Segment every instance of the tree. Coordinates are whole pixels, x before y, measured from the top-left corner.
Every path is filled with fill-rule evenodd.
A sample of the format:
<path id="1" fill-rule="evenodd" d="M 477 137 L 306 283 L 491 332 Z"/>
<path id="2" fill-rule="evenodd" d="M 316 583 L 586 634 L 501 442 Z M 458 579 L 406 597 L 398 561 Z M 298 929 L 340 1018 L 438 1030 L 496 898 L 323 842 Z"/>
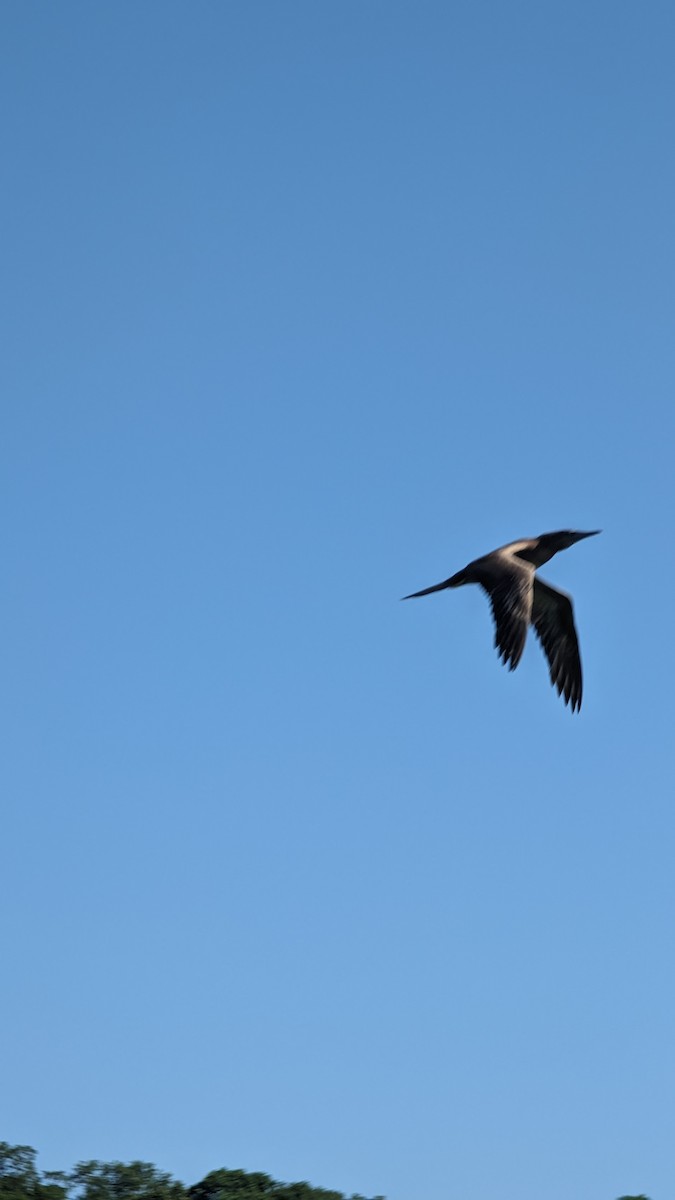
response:
<path id="1" fill-rule="evenodd" d="M 35 1151 L 29 1146 L 22 1145 L 12 1146 L 5 1142 L 0 1142 L 0 1200 L 32 1200 L 36 1196 L 39 1185 L 39 1175 L 35 1167 Z"/>
<path id="2" fill-rule="evenodd" d="M 11 1146 L 7 1143 L 0 1143 L 0 1200 L 349 1200 L 342 1193 L 315 1187 L 306 1182 L 284 1183 L 276 1181 L 265 1173 L 223 1168 L 210 1172 L 200 1181 L 188 1187 L 149 1163 L 141 1161 L 103 1163 L 95 1160 L 81 1161 L 69 1172 L 56 1171 L 38 1172 L 35 1165 L 35 1152 L 30 1146 Z M 350 1200 L 367 1200 L 355 1195 Z M 383 1196 L 372 1200 L 384 1200 Z"/>
<path id="3" fill-rule="evenodd" d="M 23 1145 L 13 1146 L 0 1141 L 0 1200 L 66 1200 L 67 1190 L 64 1184 L 64 1177 L 58 1172 L 47 1173 L 42 1179 L 35 1166 L 35 1152 L 32 1147 Z"/>
<path id="4" fill-rule="evenodd" d="M 172 1179 L 169 1174 L 159 1171 L 150 1163 L 136 1161 L 126 1164 L 119 1162 L 103 1163 L 93 1160 L 78 1163 L 69 1176 L 69 1183 L 75 1190 L 77 1200 L 185 1200 L 186 1191 L 183 1184 Z"/>

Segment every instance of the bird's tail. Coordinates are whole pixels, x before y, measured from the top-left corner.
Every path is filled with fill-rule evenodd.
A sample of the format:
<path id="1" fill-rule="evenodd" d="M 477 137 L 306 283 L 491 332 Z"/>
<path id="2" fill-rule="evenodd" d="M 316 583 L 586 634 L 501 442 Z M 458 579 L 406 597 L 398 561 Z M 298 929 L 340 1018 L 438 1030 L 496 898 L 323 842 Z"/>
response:
<path id="1" fill-rule="evenodd" d="M 404 597 L 402 599 L 416 598 L 449 588 L 458 587 L 469 582 L 467 577 L 466 570 L 462 570 L 451 577 L 437 584 L 417 592 Z"/>

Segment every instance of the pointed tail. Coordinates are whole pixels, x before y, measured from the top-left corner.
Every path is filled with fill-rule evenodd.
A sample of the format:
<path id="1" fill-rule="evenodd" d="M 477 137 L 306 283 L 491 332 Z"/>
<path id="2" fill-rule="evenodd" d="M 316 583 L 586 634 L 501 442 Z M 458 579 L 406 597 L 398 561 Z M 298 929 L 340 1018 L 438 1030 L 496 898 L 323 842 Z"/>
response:
<path id="1" fill-rule="evenodd" d="M 402 598 L 403 600 L 407 599 L 420 597 L 449 588 L 457 587 L 467 582 L 465 571 L 460 571 L 451 577 L 437 584 Z"/>

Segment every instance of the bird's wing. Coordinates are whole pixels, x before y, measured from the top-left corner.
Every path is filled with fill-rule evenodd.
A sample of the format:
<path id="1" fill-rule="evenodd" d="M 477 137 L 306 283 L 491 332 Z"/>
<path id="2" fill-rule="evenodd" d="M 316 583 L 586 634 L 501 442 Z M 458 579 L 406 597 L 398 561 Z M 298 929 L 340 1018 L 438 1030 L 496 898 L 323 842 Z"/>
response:
<path id="1" fill-rule="evenodd" d="M 572 600 L 566 593 L 559 591 L 536 577 L 534 581 L 534 594 L 531 619 L 549 663 L 551 683 L 564 698 L 565 703 L 571 705 L 572 712 L 581 708 L 582 697 L 582 672 L 576 628 L 574 622 Z"/>
<path id="2" fill-rule="evenodd" d="M 503 554 L 493 554 L 472 564 L 477 580 L 489 596 L 495 623 L 495 645 L 503 662 L 512 670 L 518 665 L 523 653 L 532 610 L 532 588 L 534 569 L 532 565 Z"/>

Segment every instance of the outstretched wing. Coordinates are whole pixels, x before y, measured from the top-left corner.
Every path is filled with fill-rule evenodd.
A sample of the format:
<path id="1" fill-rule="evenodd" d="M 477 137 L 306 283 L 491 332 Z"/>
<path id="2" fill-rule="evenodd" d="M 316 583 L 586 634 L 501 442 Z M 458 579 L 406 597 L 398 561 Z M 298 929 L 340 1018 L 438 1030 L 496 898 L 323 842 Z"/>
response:
<path id="1" fill-rule="evenodd" d="M 551 683 L 564 698 L 565 703 L 571 705 L 572 712 L 581 708 L 582 696 L 582 672 L 577 635 L 574 620 L 571 598 L 536 577 L 534 581 L 534 594 L 531 619 L 549 663 Z"/>
<path id="2" fill-rule="evenodd" d="M 522 656 L 532 612 L 534 569 L 532 565 L 506 555 L 493 554 L 472 564 L 477 580 L 489 596 L 495 623 L 495 645 L 503 662 L 512 670 L 517 666 Z"/>

